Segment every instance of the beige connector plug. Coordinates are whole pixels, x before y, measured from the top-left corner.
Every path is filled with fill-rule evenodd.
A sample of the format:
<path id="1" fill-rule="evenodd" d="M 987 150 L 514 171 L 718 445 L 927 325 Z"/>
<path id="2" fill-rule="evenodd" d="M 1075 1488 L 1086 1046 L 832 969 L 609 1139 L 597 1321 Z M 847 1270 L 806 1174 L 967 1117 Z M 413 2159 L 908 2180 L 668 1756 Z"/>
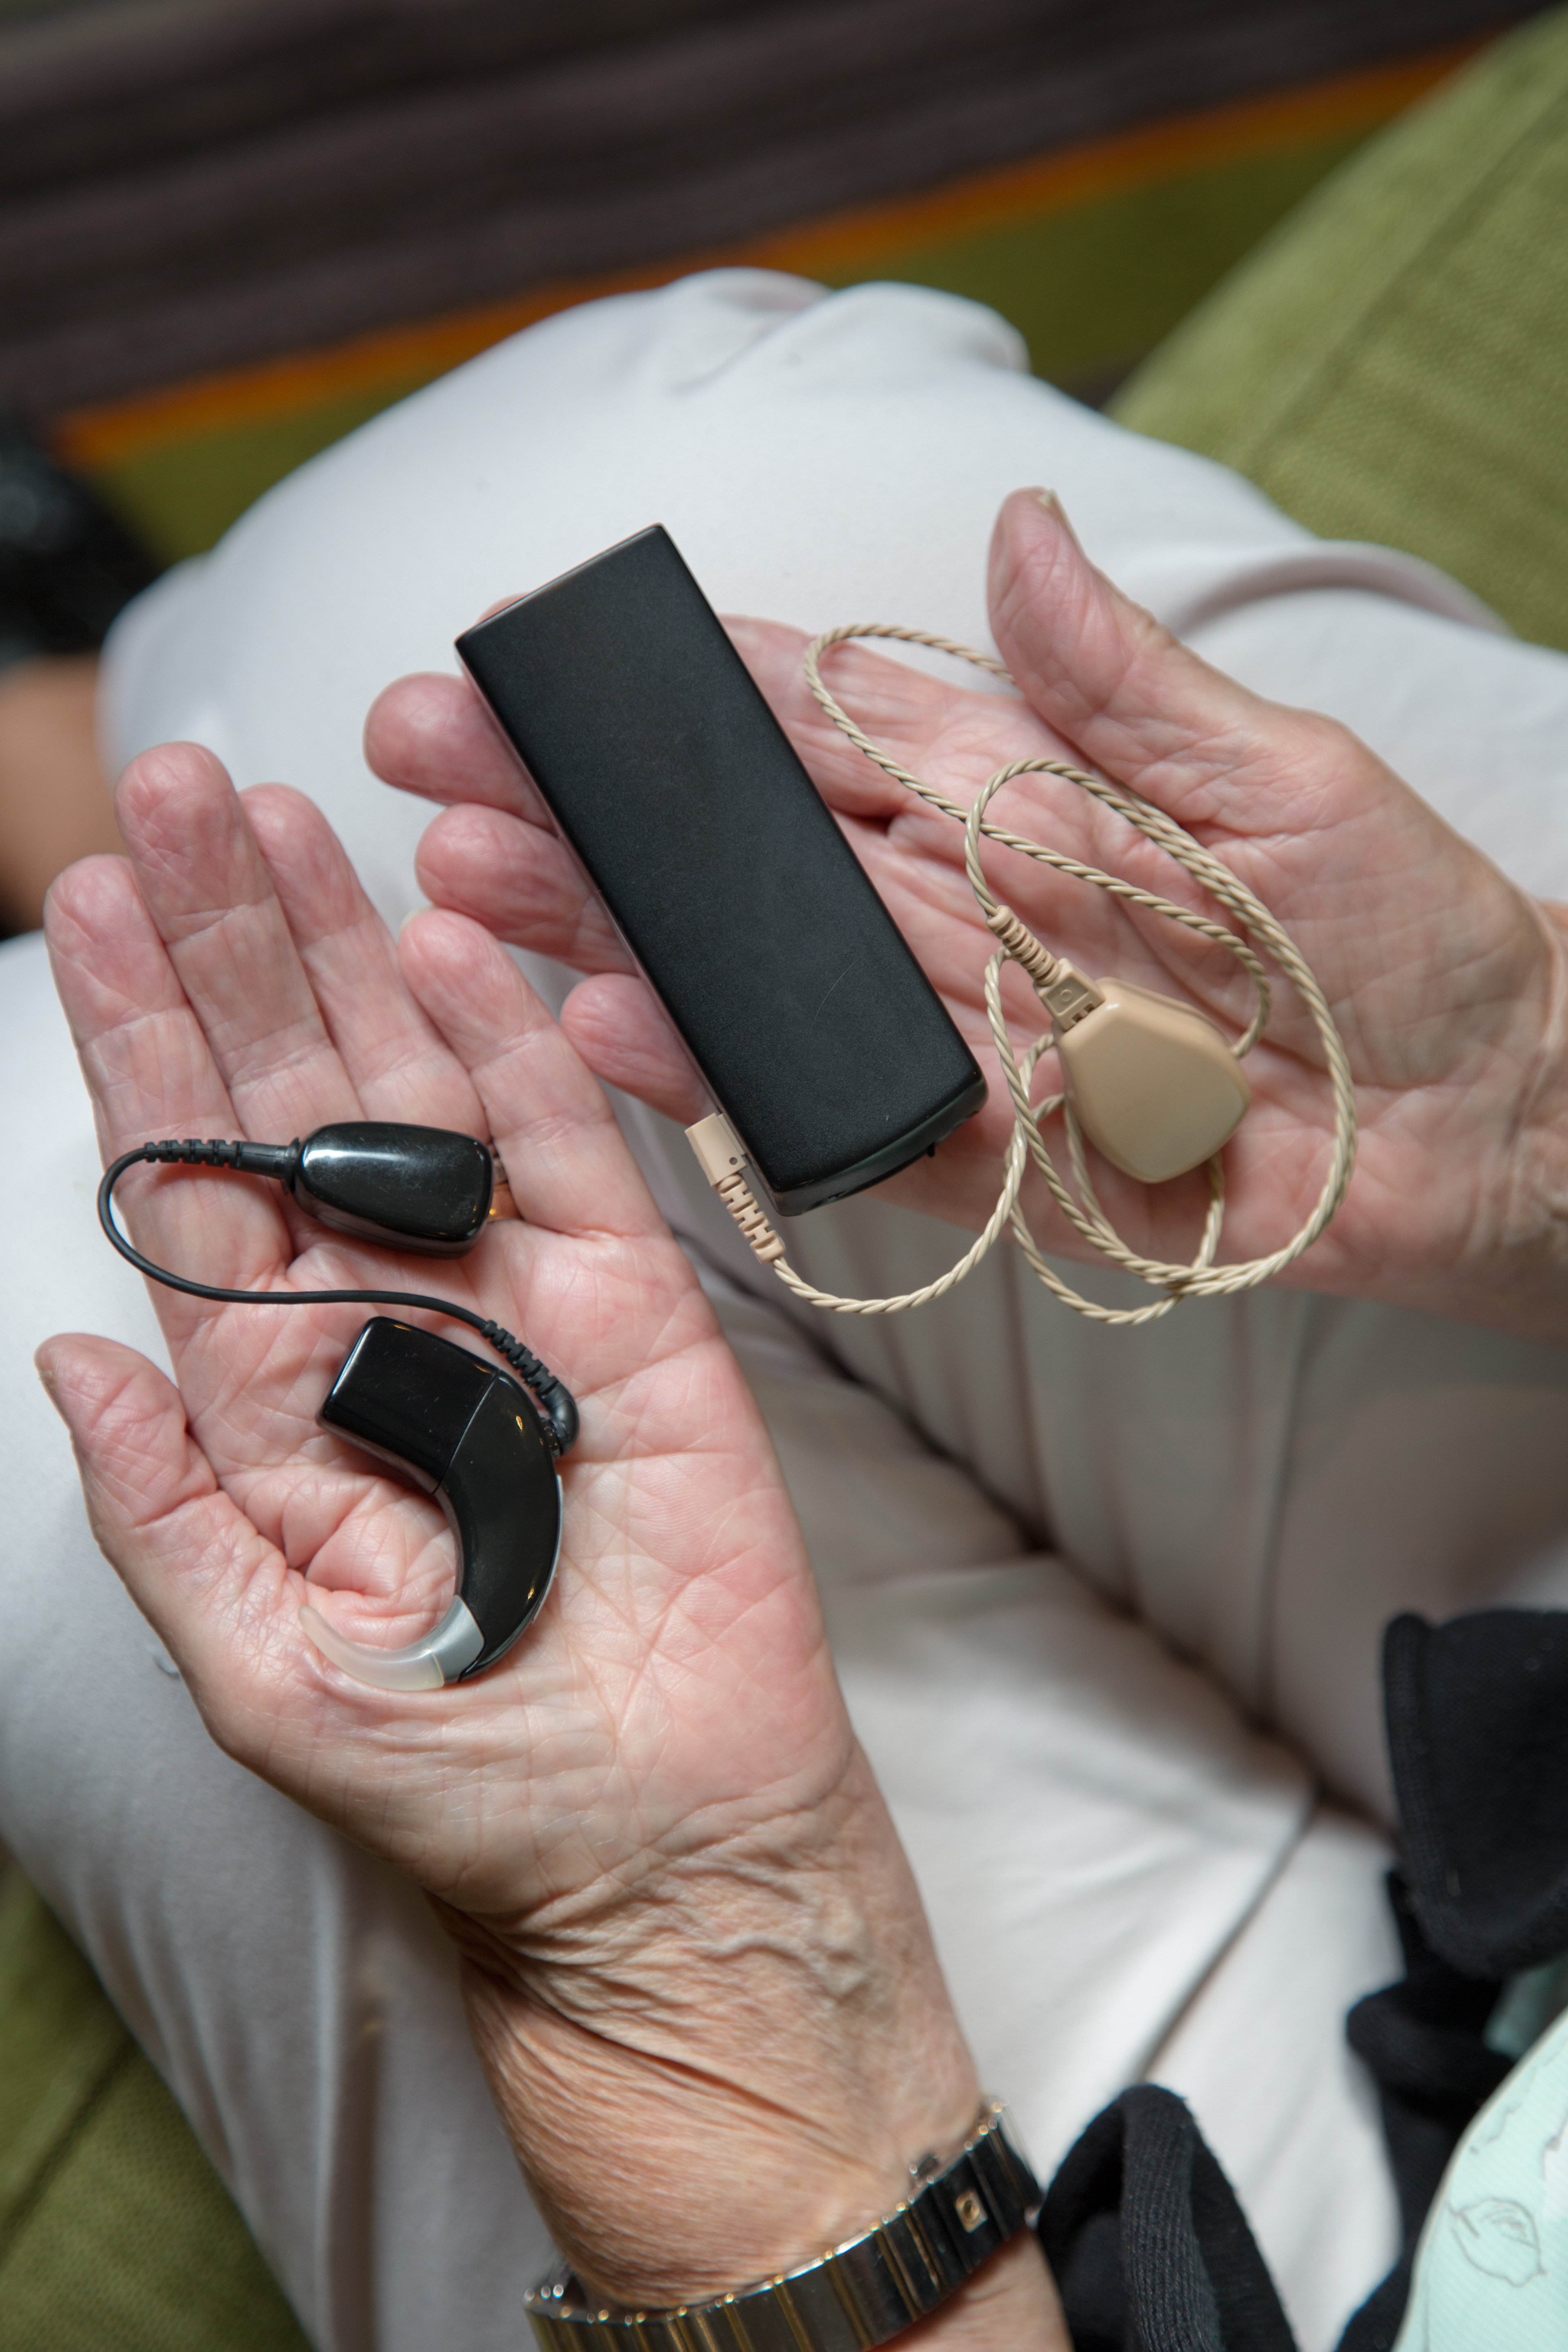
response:
<path id="1" fill-rule="evenodd" d="M 1215 1026 L 1193 1007 L 1110 976 L 1094 982 L 1047 950 L 1007 906 L 998 903 L 985 919 L 1005 950 L 1024 968 L 1049 1014 L 1067 1091 L 1084 1134 L 1113 1165 L 1143 1182 L 1162 1182 L 1204 1164 L 1228 1140 L 1250 1104 L 1250 1089 L 1237 1058 Z"/>
<path id="2" fill-rule="evenodd" d="M 1240 1064 L 1219 1031 L 1195 1009 L 1109 975 L 1094 984 L 1101 1002 L 1073 1024 L 1058 1028 L 1056 1042 L 1068 1095 L 1086 1136 L 1114 1166 L 1145 1183 L 1162 1182 L 1205 1163 L 1233 1134 L 1250 1103 L 1250 1088 Z"/>
<path id="3" fill-rule="evenodd" d="M 784 1247 L 747 1187 L 744 1177 L 745 1155 L 731 1124 L 722 1113 L 715 1112 L 684 1131 L 707 1181 L 715 1188 L 757 1258 L 770 1264 L 784 1258 Z"/>
<path id="4" fill-rule="evenodd" d="M 746 1156 L 730 1122 L 722 1112 L 713 1112 L 684 1131 L 707 1181 L 717 1190 L 730 1175 L 743 1169 Z"/>

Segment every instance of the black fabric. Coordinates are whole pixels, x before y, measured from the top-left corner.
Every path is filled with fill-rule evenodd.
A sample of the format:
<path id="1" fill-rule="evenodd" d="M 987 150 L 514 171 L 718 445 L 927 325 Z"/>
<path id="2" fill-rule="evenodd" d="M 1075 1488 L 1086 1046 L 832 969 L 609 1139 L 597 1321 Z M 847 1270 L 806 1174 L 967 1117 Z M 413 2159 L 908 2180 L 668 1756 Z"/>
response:
<path id="1" fill-rule="evenodd" d="M 61 472 L 26 436 L 0 423 L 0 669 L 33 655 L 78 653 L 97 648 L 120 610 L 154 577 L 159 568 L 85 486 Z"/>
<path id="2" fill-rule="evenodd" d="M 1468 1615 L 1436 1629 L 1413 1614 L 1394 1620 L 1384 1639 L 1384 1679 L 1389 1739 L 1410 1901 L 1429 1948 L 1459 1969 L 1482 1978 L 1540 1965 L 1568 1948 L 1568 1612 L 1492 1611 Z"/>
<path id="3" fill-rule="evenodd" d="M 1406 1972 L 1350 2011 L 1346 2036 L 1376 2084 L 1403 2223 L 1400 2261 L 1347 2325 L 1338 2352 L 1390 2352 L 1405 2311 L 1418 2236 L 1447 2166 L 1469 2123 L 1509 2073 L 1510 2063 L 1483 2039 L 1506 1978 L 1568 1950 L 1568 1612 L 1480 1612 L 1435 1629 L 1415 1615 L 1394 1620 L 1384 1639 L 1385 1704 L 1405 1864 L 1388 1882 Z M 1050 2184 L 1038 2229 L 1062 2298 L 1075 2352 L 1295 2352 L 1289 2326 L 1237 2199 L 1183 2101 L 1148 2084 L 1127 2091 L 1088 2126 Z"/>
<path id="4" fill-rule="evenodd" d="M 1294 2352 L 1293 2339 L 1271 2280 L 1233 2190 L 1183 2100 L 1163 2087 L 1144 2084 L 1127 2090 L 1088 2127 L 1054 2178 L 1040 2215 L 1039 2237 L 1058 2286 L 1076 2352 Z"/>

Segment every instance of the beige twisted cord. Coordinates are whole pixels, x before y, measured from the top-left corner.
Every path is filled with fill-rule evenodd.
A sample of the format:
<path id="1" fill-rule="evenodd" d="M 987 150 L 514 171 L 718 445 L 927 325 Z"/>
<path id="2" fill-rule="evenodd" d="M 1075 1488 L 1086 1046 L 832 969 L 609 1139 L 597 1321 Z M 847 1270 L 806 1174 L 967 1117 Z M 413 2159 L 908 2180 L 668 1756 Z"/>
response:
<path id="1" fill-rule="evenodd" d="M 1138 1325 L 1165 1315 L 1185 1297 L 1229 1295 L 1266 1282 L 1310 1249 L 1337 1212 L 1348 1186 L 1356 1151 L 1354 1086 L 1338 1029 L 1315 978 L 1282 928 L 1247 886 L 1165 814 L 1138 797 L 1067 763 L 1040 758 L 1014 762 L 994 772 L 968 810 L 915 775 L 864 734 L 823 683 L 819 664 L 834 646 L 859 638 L 890 639 L 932 648 L 1014 683 L 1001 662 L 936 635 L 889 625 L 852 625 L 824 632 L 807 646 L 804 670 L 812 693 L 834 725 L 888 775 L 965 826 L 965 871 L 984 919 L 1000 942 L 984 978 L 987 1015 L 1016 1116 L 1000 1195 L 984 1232 L 946 1274 L 919 1290 L 881 1299 L 853 1299 L 820 1291 L 788 1266 L 781 1243 L 739 1180 L 720 1188 L 738 1194 L 731 1205 L 756 1250 L 796 1296 L 839 1314 L 886 1314 L 932 1302 L 964 1279 L 1009 1225 L 1034 1272 L 1059 1299 L 1092 1320 L 1111 1325 Z M 1255 1014 L 1233 1050 L 1244 1056 L 1257 1042 L 1269 1016 L 1270 994 L 1265 966 L 1253 948 L 1221 923 L 986 820 L 995 793 L 1020 775 L 1040 772 L 1071 782 L 1119 814 L 1178 863 L 1267 950 L 1300 994 L 1322 1046 L 1336 1123 L 1329 1167 L 1313 1211 L 1291 1240 L 1268 1255 L 1224 1267 L 1215 1265 L 1223 1224 L 1224 1184 L 1219 1155 L 1207 1161 L 1210 1203 L 1197 1255 L 1186 1265 L 1148 1259 L 1132 1251 L 1113 1230 L 1094 1192 L 1073 1104 L 1060 1093 L 1035 1106 L 1029 1096 L 1036 1064 L 1053 1040 L 1047 1029 L 1019 1055 L 1012 1045 L 1001 1000 L 1001 975 L 1008 961 L 1018 962 L 1048 1004 L 1068 971 L 990 890 L 979 863 L 982 838 L 990 839 L 1138 908 L 1164 916 L 1221 947 L 1249 972 L 1256 991 Z M 1109 1309 L 1074 1291 L 1047 1264 L 1024 1218 L 1019 1200 L 1026 1160 L 1032 1158 L 1061 1213 L 1090 1247 L 1162 1294 L 1154 1302 L 1136 1309 Z M 1077 1199 L 1055 1164 L 1039 1129 L 1059 1109 L 1063 1115 Z"/>

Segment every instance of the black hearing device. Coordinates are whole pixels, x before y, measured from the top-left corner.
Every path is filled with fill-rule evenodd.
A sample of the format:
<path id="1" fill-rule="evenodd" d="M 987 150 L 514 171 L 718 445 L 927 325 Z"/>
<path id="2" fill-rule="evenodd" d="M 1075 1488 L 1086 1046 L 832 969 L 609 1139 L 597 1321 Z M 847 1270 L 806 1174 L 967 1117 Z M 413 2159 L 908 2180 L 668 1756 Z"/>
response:
<path id="1" fill-rule="evenodd" d="M 418 1647 L 441 1672 L 428 1676 L 431 1685 L 480 1673 L 501 1657 L 535 1617 L 553 1578 L 562 1532 L 562 1496 L 554 1455 L 537 1409 L 518 1383 L 466 1349 L 421 1328 L 379 1316 L 366 1323 L 320 1409 L 318 1421 L 397 1468 L 441 1504 L 457 1540 L 460 1573 L 457 1594 L 443 1621 Z"/>
<path id="2" fill-rule="evenodd" d="M 355 1120 L 320 1129 L 284 1146 L 221 1138 L 151 1141 L 119 1157 L 105 1172 L 98 1195 L 99 1220 L 115 1248 L 149 1278 L 196 1298 L 268 1308 L 346 1304 L 393 1305 L 442 1315 L 469 1326 L 512 1368 L 509 1373 L 424 1328 L 381 1315 L 364 1324 L 318 1412 L 319 1423 L 402 1473 L 440 1503 L 458 1542 L 458 1586 L 447 1611 L 428 1633 L 397 1650 L 363 1645 L 343 1635 L 310 1604 L 300 1608 L 300 1622 L 316 1647 L 358 1682 L 392 1691 L 432 1690 L 480 1673 L 501 1659 L 537 1614 L 551 1587 L 562 1540 L 563 1496 L 557 1465 L 577 1437 L 578 1410 L 570 1391 L 521 1339 L 464 1303 L 396 1289 L 241 1290 L 205 1284 L 146 1259 L 117 1227 L 112 1204 L 116 1184 L 137 1163 L 215 1170 L 275 1180 L 320 1223 L 358 1237 L 431 1255 L 458 1256 L 475 1245 L 495 1213 L 498 1165 L 492 1149 L 474 1137 L 417 1126 Z"/>
<path id="3" fill-rule="evenodd" d="M 666 530 L 655 525 L 477 625 L 457 641 L 461 660 L 666 1010 L 781 1213 L 795 1215 L 881 1181 L 939 1142 L 984 1101 L 983 1075 Z"/>
<path id="4" fill-rule="evenodd" d="M 288 1148 L 290 1165 L 279 1175 L 296 1201 L 321 1223 L 334 1230 L 428 1255 L 455 1256 L 468 1252 L 485 1229 L 495 1192 L 495 1166 L 491 1151 L 475 1138 L 425 1127 L 359 1121 L 324 1127 Z"/>

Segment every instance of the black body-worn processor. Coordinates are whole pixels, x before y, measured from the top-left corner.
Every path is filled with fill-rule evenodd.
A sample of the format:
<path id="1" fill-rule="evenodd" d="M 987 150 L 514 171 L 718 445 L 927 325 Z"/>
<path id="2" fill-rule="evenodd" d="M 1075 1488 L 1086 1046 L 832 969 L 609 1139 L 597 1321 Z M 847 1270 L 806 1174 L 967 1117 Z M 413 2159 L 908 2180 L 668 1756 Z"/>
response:
<path id="1" fill-rule="evenodd" d="M 457 640 L 465 667 L 686 1045 L 779 1211 L 795 1215 L 880 1181 L 938 1143 L 984 1101 L 983 1074 L 667 532 L 656 525 L 491 615 Z"/>

